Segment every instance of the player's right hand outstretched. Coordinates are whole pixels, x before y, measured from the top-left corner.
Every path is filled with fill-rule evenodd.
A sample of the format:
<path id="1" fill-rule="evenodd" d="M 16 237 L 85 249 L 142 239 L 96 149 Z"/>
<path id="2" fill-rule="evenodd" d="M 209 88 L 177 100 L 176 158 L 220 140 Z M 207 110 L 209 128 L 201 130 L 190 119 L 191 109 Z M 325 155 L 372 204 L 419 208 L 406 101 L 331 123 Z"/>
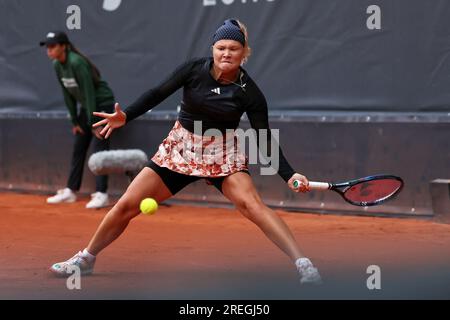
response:
<path id="1" fill-rule="evenodd" d="M 104 119 L 92 125 L 95 128 L 104 125 L 104 128 L 99 133 L 107 139 L 111 134 L 113 130 L 121 127 L 125 125 L 126 121 L 126 114 L 122 110 L 118 102 L 115 105 L 115 112 L 111 114 L 102 112 L 93 112 L 93 115 L 100 117 Z"/>

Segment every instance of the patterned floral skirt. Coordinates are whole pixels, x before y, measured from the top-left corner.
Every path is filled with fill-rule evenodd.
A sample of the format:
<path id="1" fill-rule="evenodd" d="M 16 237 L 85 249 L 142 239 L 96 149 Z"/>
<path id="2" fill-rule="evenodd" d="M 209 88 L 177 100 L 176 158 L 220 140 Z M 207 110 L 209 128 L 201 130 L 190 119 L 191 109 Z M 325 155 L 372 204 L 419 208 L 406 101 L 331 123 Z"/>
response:
<path id="1" fill-rule="evenodd" d="M 244 151 L 240 150 L 238 139 L 235 133 L 228 133 L 221 136 L 203 136 L 195 134 L 182 127 L 178 120 L 168 135 L 159 146 L 158 150 L 151 160 L 158 165 L 179 173 L 189 175 L 203 177 L 224 177 L 240 171 L 248 170 L 248 160 L 245 155 Z"/>

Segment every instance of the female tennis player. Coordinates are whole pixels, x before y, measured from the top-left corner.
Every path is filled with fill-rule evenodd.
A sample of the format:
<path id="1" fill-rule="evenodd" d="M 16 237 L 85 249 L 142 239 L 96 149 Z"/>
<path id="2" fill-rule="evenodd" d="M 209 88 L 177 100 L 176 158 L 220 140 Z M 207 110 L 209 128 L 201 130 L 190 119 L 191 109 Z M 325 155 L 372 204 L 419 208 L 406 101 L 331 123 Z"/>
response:
<path id="1" fill-rule="evenodd" d="M 148 164 L 138 175 L 129 186 L 126 192 L 104 218 L 87 247 L 66 261 L 54 264 L 49 270 L 60 276 L 68 276 L 68 265 L 79 265 L 82 274 L 92 274 L 96 257 L 100 252 L 122 234 L 131 220 L 140 213 L 139 206 L 141 200 L 148 197 L 154 198 L 158 203 L 168 199 L 189 184 L 202 178 L 213 185 L 227 197 L 244 216 L 256 224 L 273 243 L 277 246 L 290 258 L 297 268 L 301 283 L 320 283 L 321 279 L 317 269 L 308 258 L 304 256 L 288 227 L 278 215 L 264 204 L 253 183 L 247 167 L 248 162 L 243 153 L 234 146 L 232 148 L 224 147 L 226 141 L 234 140 L 237 136 L 229 135 L 227 129 L 236 129 L 244 112 L 246 113 L 253 129 L 269 129 L 267 104 L 265 97 L 242 66 L 250 54 L 246 27 L 240 21 L 228 19 L 218 28 L 213 36 L 212 57 L 191 60 L 178 67 L 171 76 L 154 88 L 146 92 L 136 101 L 123 111 L 117 103 L 114 113 L 93 113 L 104 119 L 96 123 L 93 127 L 103 127 L 101 134 L 108 138 L 112 132 L 156 106 L 180 88 L 183 88 L 183 99 L 178 119 L 170 132 Z M 309 190 L 307 177 L 294 171 L 277 145 L 279 160 L 278 173 L 294 192 L 305 192 Z M 197 146 L 189 141 L 201 141 L 200 150 L 210 149 L 223 150 L 223 153 L 206 152 L 200 158 L 193 151 Z M 225 140 L 217 139 L 206 134 L 206 129 L 216 129 L 227 133 Z M 198 135 L 195 129 L 196 121 L 201 121 L 203 131 Z M 293 184 L 294 180 L 300 180 L 300 186 L 296 189 Z M 270 135 L 266 135 L 266 143 L 270 145 L 271 139 Z M 218 158 L 226 160 L 218 165 Z M 261 143 L 262 137 L 257 142 Z"/>

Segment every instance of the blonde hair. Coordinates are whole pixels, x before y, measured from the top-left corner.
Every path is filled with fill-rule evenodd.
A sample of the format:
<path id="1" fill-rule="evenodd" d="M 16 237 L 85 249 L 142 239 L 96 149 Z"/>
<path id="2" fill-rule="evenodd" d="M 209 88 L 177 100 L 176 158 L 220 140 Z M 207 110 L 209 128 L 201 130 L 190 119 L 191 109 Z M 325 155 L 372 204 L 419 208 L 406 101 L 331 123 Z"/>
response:
<path id="1" fill-rule="evenodd" d="M 248 33 L 246 25 L 239 20 L 235 20 L 238 22 L 241 32 L 244 34 L 245 40 L 244 53 L 244 57 L 242 61 L 242 64 L 245 64 L 250 56 L 252 52 L 252 50 L 249 45 Z"/>

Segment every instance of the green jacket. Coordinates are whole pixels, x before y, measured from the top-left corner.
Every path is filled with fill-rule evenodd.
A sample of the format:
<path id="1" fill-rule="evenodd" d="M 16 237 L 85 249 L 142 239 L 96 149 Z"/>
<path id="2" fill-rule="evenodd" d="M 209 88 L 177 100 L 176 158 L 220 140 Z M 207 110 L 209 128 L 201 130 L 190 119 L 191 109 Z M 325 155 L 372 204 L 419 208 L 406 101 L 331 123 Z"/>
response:
<path id="1" fill-rule="evenodd" d="M 88 125 L 90 126 L 100 119 L 91 115 L 95 111 L 101 111 L 100 107 L 113 105 L 115 101 L 112 91 L 106 82 L 100 79 L 97 85 L 94 83 L 93 72 L 91 67 L 86 59 L 74 52 L 69 50 L 67 55 L 66 62 L 63 64 L 57 60 L 54 61 L 54 67 L 56 71 L 58 79 L 63 89 L 64 99 L 70 115 L 73 125 L 80 125 L 77 121 L 77 101 L 81 104 L 82 108 L 87 111 Z"/>

